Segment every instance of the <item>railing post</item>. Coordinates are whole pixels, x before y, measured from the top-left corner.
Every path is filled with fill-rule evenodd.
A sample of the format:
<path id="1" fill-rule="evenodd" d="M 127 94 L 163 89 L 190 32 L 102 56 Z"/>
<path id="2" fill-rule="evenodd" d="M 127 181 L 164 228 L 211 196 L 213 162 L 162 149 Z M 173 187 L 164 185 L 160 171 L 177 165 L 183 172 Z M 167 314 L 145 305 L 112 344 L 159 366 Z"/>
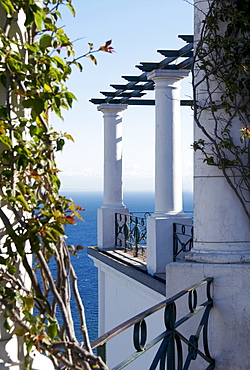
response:
<path id="1" fill-rule="evenodd" d="M 167 370 L 175 370 L 175 331 L 174 333 L 176 318 L 176 306 L 174 302 L 172 304 L 168 305 L 165 309 L 165 321 L 166 329 L 170 332 L 170 336 L 167 347 Z"/>
<path id="2" fill-rule="evenodd" d="M 135 229 L 134 233 L 135 239 L 135 251 L 134 256 L 137 257 L 138 255 L 138 244 L 139 240 L 138 235 L 139 231 L 138 230 L 138 219 L 139 218 L 135 217 Z"/>
<path id="3" fill-rule="evenodd" d="M 97 355 L 101 357 L 104 362 L 106 363 L 107 359 L 106 347 L 106 343 L 103 343 L 105 344 L 99 346 L 98 348 L 97 346 Z"/>

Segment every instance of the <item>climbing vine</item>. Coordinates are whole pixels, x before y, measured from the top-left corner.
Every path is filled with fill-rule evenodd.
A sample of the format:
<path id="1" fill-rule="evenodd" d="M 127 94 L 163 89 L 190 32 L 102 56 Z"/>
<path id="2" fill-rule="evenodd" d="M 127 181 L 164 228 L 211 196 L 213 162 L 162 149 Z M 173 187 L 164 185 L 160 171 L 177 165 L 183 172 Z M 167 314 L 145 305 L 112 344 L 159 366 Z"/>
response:
<path id="1" fill-rule="evenodd" d="M 80 56 L 75 56 L 74 47 L 63 27 L 57 26 L 61 21 L 61 6 L 68 7 L 74 16 L 74 9 L 71 0 L 0 0 L 1 19 L 0 24 L 0 164 L 0 203 L 1 240 L 0 261 L 0 304 L 4 308 L 5 328 L 11 335 L 22 338 L 26 346 L 26 354 L 24 359 L 26 370 L 30 365 L 30 352 L 35 350 L 50 356 L 55 368 L 80 369 L 108 369 L 101 359 L 92 353 L 85 321 L 84 309 L 77 287 L 77 278 L 70 261 L 71 249 L 65 243 L 65 224 L 75 224 L 77 218 L 81 219 L 82 207 L 59 194 L 60 185 L 54 152 L 62 150 L 66 139 L 73 140 L 70 134 L 53 130 L 48 116 L 52 111 L 62 119 L 64 109 L 69 109 L 76 98 L 67 88 L 66 83 L 74 66 L 82 69 L 79 59 L 89 56 L 95 64 L 94 53 L 100 51 L 112 53 L 111 41 L 94 51 L 92 42 L 88 44 L 89 48 L 88 52 Z M 73 298 L 79 313 L 83 345 L 76 339 L 70 305 Z M 56 268 L 56 273 L 52 273 L 50 268 L 52 262 Z M 73 255 L 83 247 L 75 246 Z"/>
<path id="2" fill-rule="evenodd" d="M 203 152 L 204 160 L 208 165 L 218 167 L 221 171 L 240 202 L 247 216 L 250 221 L 250 136 L 250 2 L 246 0 L 214 0 L 208 2 L 208 11 L 204 11 L 200 37 L 197 42 L 192 73 L 193 73 L 194 120 L 205 136 L 194 143 L 194 149 Z"/>

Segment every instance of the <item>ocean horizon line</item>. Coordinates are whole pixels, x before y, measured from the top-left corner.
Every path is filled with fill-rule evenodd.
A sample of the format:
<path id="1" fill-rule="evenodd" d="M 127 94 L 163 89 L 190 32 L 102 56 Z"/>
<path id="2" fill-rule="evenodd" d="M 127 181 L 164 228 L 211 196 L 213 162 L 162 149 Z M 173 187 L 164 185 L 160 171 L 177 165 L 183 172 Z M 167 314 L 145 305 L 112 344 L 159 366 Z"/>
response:
<path id="1" fill-rule="evenodd" d="M 103 190 L 86 190 L 78 189 L 62 188 L 61 190 L 60 188 L 60 193 L 69 192 L 86 193 L 97 193 L 102 194 L 103 192 Z M 132 193 L 136 193 L 140 194 L 141 193 L 146 194 L 144 193 L 154 194 L 154 191 L 152 190 L 127 190 L 123 192 L 123 194 Z M 193 194 L 193 190 L 186 190 L 184 189 L 182 193 L 184 194 L 185 193 Z"/>

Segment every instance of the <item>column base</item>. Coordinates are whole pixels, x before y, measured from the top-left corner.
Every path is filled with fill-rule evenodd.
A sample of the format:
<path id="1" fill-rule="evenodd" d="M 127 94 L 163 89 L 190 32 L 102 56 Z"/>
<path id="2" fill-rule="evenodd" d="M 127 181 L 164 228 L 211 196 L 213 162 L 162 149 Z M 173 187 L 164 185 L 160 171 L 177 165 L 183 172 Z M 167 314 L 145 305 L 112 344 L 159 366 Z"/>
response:
<path id="1" fill-rule="evenodd" d="M 175 213 L 159 214 L 155 213 L 151 216 L 147 218 L 147 269 L 149 274 L 153 275 L 157 273 L 165 273 L 165 269 L 167 264 L 173 262 L 173 223 L 179 223 L 188 225 L 192 225 L 192 219 L 186 216 L 185 213 L 182 212 L 177 214 Z"/>
<path id="2" fill-rule="evenodd" d="M 224 264 L 233 264 L 246 263 L 250 263 L 250 249 L 244 250 L 224 250 L 219 250 L 221 246 L 221 243 L 218 243 L 218 249 L 216 250 L 211 249 L 201 250 L 194 248 L 189 252 L 186 253 L 185 258 L 187 261 L 194 262 L 203 263 Z"/>

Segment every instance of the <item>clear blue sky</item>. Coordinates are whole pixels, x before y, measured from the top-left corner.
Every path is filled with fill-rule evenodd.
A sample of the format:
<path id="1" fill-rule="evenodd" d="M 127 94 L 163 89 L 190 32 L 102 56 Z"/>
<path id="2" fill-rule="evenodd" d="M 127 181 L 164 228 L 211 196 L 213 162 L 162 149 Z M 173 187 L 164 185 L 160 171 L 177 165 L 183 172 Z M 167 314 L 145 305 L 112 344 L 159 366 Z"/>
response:
<path id="1" fill-rule="evenodd" d="M 81 55 L 88 50 L 87 42 L 92 42 L 96 48 L 102 45 L 108 40 L 112 39 L 112 45 L 117 53 L 111 54 L 101 52 L 96 54 L 99 65 L 95 66 L 88 58 L 82 60 L 84 71 L 75 70 L 68 85 L 70 89 L 77 97 L 78 101 L 74 103 L 73 109 L 64 114 L 65 118 L 64 122 L 59 121 L 52 116 L 52 125 L 65 132 L 71 133 L 76 143 L 67 142 L 63 153 L 58 153 L 57 158 L 63 190 L 102 190 L 103 142 L 103 122 L 102 115 L 89 100 L 94 97 L 102 97 L 99 91 L 113 91 L 109 84 L 126 83 L 120 76 L 125 75 L 138 75 L 142 72 L 134 66 L 144 61 L 159 61 L 163 59 L 161 54 L 157 53 L 157 49 L 178 49 L 186 44 L 178 38 L 178 34 L 193 34 L 193 6 L 182 0 L 73 0 L 76 11 L 76 17 L 72 18 L 68 10 L 64 10 L 62 23 L 71 39 L 83 38 L 75 43 L 76 54 Z M 154 187 L 154 107 L 134 107 L 130 106 L 124 113 L 123 145 L 124 191 L 151 191 Z M 192 110 L 187 107 L 182 107 L 183 139 L 183 152 L 184 188 L 190 189 L 192 185 L 192 151 L 190 147 L 192 140 Z M 188 99 L 191 95 L 190 78 L 182 81 L 182 99 Z"/>

